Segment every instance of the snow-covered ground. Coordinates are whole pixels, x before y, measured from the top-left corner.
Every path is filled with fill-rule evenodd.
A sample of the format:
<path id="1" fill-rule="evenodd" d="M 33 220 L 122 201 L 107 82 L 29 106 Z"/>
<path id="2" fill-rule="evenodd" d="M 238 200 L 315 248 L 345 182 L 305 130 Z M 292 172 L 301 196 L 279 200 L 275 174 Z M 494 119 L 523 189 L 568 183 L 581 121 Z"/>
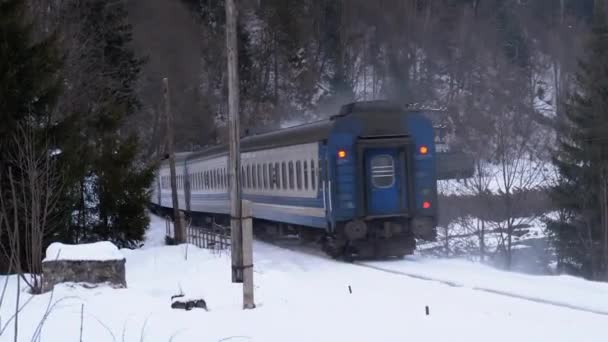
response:
<path id="1" fill-rule="evenodd" d="M 226 254 L 216 254 L 191 246 L 161 246 L 165 227 L 161 220 L 154 218 L 143 249 L 120 251 L 127 259 L 127 289 L 96 288 L 90 289 L 69 285 L 57 286 L 53 294 L 36 295 L 24 308 L 19 317 L 20 341 L 30 341 L 49 302 L 60 301 L 52 311 L 41 330 L 42 341 L 291 341 L 404 341 L 413 340 L 436 341 L 605 341 L 608 316 L 505 296 L 480 290 L 492 290 L 594 310 L 608 312 L 608 284 L 600 284 L 567 277 L 538 277 L 503 272 L 464 261 L 433 259 L 414 257 L 392 262 L 375 262 L 370 265 L 406 273 L 419 274 L 452 282 L 455 287 L 434 281 L 423 280 L 283 249 L 262 243 L 254 243 L 256 310 L 241 310 L 241 285 L 230 283 L 230 257 Z M 13 328 L 9 318 L 14 309 L 16 282 L 13 276 L 9 281 L 8 292 L 0 310 L 2 329 L 6 326 L 0 341 L 12 341 Z M 170 309 L 171 296 L 181 293 L 191 296 L 203 296 L 210 311 L 196 309 L 188 311 Z M 30 296 L 23 291 L 21 301 L 27 301 Z M 427 305 L 431 315 L 424 314 Z"/>

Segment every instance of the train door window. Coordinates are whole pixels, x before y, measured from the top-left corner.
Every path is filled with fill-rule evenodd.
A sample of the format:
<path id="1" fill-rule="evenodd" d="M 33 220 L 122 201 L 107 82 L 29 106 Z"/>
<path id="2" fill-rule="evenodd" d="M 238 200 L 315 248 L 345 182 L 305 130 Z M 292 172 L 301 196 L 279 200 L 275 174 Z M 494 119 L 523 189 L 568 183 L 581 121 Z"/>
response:
<path id="1" fill-rule="evenodd" d="M 371 161 L 372 184 L 377 188 L 389 188 L 393 186 L 394 182 L 395 175 L 394 164 L 394 159 L 389 155 L 376 155 Z"/>
<path id="2" fill-rule="evenodd" d="M 289 167 L 289 188 L 293 190 L 294 188 L 294 166 L 292 161 L 290 161 L 288 165 Z"/>
<path id="3" fill-rule="evenodd" d="M 304 186 L 304 190 L 308 190 L 309 186 L 309 182 L 308 167 L 308 163 L 305 159 L 305 161 L 303 161 L 303 172 Z"/>
<path id="4" fill-rule="evenodd" d="M 282 189 L 287 189 L 287 172 L 286 163 L 284 162 L 282 162 L 281 169 L 281 183 Z"/>
<path id="5" fill-rule="evenodd" d="M 256 189 L 257 187 L 257 179 L 256 166 L 254 163 L 251 168 L 252 186 L 253 189 Z"/>
<path id="6" fill-rule="evenodd" d="M 301 161 L 297 161 L 296 164 L 296 180 L 297 188 L 298 190 L 302 190 L 302 168 Z"/>

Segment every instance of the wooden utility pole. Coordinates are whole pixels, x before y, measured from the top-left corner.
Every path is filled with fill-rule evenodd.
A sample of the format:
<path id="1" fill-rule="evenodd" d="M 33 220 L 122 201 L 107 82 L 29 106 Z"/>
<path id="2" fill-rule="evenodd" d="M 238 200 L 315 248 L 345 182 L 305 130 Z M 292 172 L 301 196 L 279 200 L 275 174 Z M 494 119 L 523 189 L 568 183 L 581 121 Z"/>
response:
<path id="1" fill-rule="evenodd" d="M 253 240 L 252 223 L 251 202 L 243 199 L 242 204 L 242 219 L 243 259 L 243 309 L 251 309 L 255 308 L 254 299 L 253 274 L 253 253 L 252 246 Z"/>
<path id="2" fill-rule="evenodd" d="M 170 168 L 170 180 L 172 192 L 172 202 L 174 214 L 173 216 L 174 226 L 174 234 L 175 242 L 179 244 L 183 242 L 182 226 L 182 222 L 180 214 L 177 191 L 176 168 L 175 163 L 174 140 L 174 127 L 173 118 L 170 105 L 170 100 L 169 83 L 168 78 L 164 78 L 163 83 L 165 107 L 165 117 L 167 133 L 167 140 Z"/>
<path id="3" fill-rule="evenodd" d="M 234 0 L 226 0 L 225 4 L 226 18 L 226 36 L 227 52 L 228 74 L 228 99 L 229 121 L 229 157 L 231 216 L 231 249 L 232 271 L 232 282 L 236 283 L 243 282 L 242 226 L 241 192 L 239 172 L 240 168 L 240 136 L 239 113 L 239 88 L 238 65 L 237 34 L 237 17 L 238 15 Z"/>

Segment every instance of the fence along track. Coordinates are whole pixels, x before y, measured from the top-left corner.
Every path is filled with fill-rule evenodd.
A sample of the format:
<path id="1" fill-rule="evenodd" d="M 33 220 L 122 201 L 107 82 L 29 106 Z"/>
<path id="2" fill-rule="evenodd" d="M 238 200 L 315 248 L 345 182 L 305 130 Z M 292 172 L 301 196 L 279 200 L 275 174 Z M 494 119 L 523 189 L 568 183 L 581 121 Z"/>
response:
<path id="1" fill-rule="evenodd" d="M 186 235 L 187 243 L 194 245 L 200 248 L 218 251 L 222 251 L 229 250 L 231 245 L 231 240 L 230 229 L 214 222 L 209 227 L 193 226 L 191 220 L 186 221 Z M 174 242 L 174 228 L 171 217 L 165 217 L 166 227 L 166 237 Z"/>

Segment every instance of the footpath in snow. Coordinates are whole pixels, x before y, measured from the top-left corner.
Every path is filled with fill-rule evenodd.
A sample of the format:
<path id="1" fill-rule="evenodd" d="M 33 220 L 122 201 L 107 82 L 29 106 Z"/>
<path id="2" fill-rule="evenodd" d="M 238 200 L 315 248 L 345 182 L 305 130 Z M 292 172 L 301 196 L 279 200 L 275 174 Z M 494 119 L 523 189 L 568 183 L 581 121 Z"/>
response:
<path id="1" fill-rule="evenodd" d="M 162 246 L 164 222 L 154 217 L 144 248 L 137 250 L 119 250 L 126 259 L 128 289 L 114 289 L 103 287 L 89 289 L 67 284 L 56 286 L 54 292 L 32 297 L 22 290 L 21 302 L 29 301 L 19 316 L 20 341 L 31 341 L 49 303 L 57 302 L 41 329 L 41 341 L 175 341 L 239 341 L 277 342 L 346 341 L 495 341 L 606 341 L 607 316 L 512 298 L 474 290 L 469 286 L 455 287 L 436 282 L 430 282 L 282 249 L 262 243 L 254 243 L 256 310 L 242 310 L 241 284 L 230 283 L 230 258 L 228 254 L 214 254 L 191 245 L 175 246 Z M 540 278 L 496 271 L 486 267 L 457 262 L 412 258 L 389 265 L 408 271 L 422 272 L 473 284 L 513 287 L 521 286 L 523 290 L 566 298 L 582 305 L 592 302 L 589 296 L 608 298 L 608 284 L 599 284 L 563 277 Z M 0 312 L 3 332 L 0 341 L 13 341 L 12 315 L 16 290 L 16 280 L 11 276 Z M 181 292 L 189 296 L 201 296 L 206 300 L 209 311 L 194 309 L 190 311 L 170 309 L 171 297 Z M 424 312 L 428 305 L 430 316 Z"/>

